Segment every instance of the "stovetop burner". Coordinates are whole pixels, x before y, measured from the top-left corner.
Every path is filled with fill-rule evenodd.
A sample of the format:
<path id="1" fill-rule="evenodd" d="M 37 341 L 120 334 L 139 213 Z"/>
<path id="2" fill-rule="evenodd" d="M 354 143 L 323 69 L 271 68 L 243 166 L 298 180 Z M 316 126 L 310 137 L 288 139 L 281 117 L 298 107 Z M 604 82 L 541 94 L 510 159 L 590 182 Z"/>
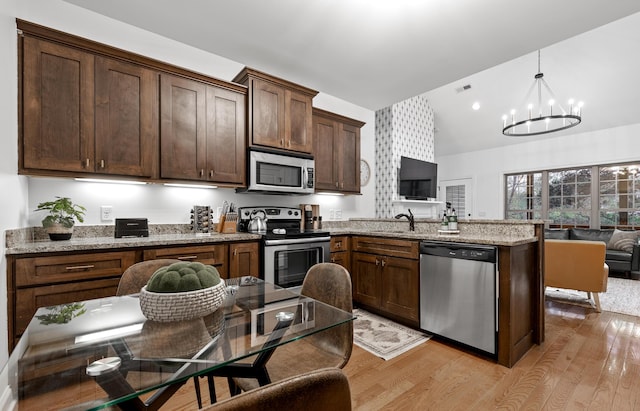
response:
<path id="1" fill-rule="evenodd" d="M 262 236 L 266 239 L 283 239 L 306 238 L 329 236 L 329 232 L 321 230 L 301 230 L 302 211 L 297 208 L 273 206 L 259 206 L 255 207 L 242 207 L 238 209 L 239 213 L 238 231 L 248 232 L 249 223 L 252 215 L 255 211 L 263 211 L 266 216 L 267 233 Z"/>

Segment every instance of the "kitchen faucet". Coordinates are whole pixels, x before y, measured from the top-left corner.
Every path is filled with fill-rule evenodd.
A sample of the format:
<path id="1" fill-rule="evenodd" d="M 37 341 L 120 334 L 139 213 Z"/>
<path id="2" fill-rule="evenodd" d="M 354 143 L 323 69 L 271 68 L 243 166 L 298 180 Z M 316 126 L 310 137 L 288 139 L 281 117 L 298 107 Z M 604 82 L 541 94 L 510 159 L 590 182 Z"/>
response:
<path id="1" fill-rule="evenodd" d="M 410 209 L 407 209 L 409 214 L 403 213 L 399 214 L 394 217 L 397 219 L 399 219 L 403 217 L 406 217 L 409 221 L 410 226 L 409 227 L 410 231 L 415 231 L 415 223 L 414 216 Z"/>

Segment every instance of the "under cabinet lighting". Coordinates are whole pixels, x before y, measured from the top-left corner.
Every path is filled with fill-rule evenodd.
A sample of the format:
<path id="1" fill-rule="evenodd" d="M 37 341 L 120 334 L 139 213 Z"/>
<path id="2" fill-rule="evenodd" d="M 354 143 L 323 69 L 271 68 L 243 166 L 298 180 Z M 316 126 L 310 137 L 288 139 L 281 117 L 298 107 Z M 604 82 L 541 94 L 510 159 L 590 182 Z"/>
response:
<path id="1" fill-rule="evenodd" d="M 144 185 L 148 184 L 146 182 L 131 180 L 114 180 L 106 179 L 86 178 L 75 178 L 76 181 L 85 182 L 100 183 L 117 184 L 140 185 Z"/>
<path id="2" fill-rule="evenodd" d="M 171 187 L 191 188 L 208 189 L 216 189 L 219 187 L 215 186 L 200 185 L 194 184 L 190 184 L 170 183 L 164 183 L 164 186 Z"/>
<path id="3" fill-rule="evenodd" d="M 319 193 L 314 193 L 318 195 L 331 196 L 341 196 L 345 195 L 343 193 L 325 192 L 317 192 Z"/>

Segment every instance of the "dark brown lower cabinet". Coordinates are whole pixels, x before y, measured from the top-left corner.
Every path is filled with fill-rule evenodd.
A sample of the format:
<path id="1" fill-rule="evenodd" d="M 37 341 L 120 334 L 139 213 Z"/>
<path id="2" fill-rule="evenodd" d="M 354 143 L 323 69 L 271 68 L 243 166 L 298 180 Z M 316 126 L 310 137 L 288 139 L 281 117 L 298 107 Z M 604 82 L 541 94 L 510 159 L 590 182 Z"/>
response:
<path id="1" fill-rule="evenodd" d="M 371 237 L 354 237 L 352 245 L 352 256 L 351 260 L 354 302 L 370 310 L 413 327 L 419 327 L 419 270 L 418 247 L 417 241 L 412 241 Z M 398 257 L 391 254 L 397 254 L 410 257 Z M 386 249 L 386 254 L 379 252 Z"/>
<path id="2" fill-rule="evenodd" d="M 9 350 L 12 350 L 38 308 L 61 305 L 86 300 L 114 296 L 122 273 L 129 267 L 139 261 L 164 258 L 188 261 L 197 261 L 217 267 L 222 278 L 227 278 L 248 275 L 259 277 L 260 273 L 259 241 L 245 241 L 177 246 L 169 246 L 158 248 L 118 249 L 99 252 L 88 252 L 46 253 L 35 255 L 7 255 L 7 293 Z"/>

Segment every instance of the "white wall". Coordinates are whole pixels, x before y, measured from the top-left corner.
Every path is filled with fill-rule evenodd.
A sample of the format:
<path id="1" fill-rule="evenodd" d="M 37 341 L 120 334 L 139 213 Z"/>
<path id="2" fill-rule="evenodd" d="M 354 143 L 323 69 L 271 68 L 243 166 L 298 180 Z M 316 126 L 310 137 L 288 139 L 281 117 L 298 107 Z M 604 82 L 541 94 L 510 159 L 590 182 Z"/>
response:
<path id="1" fill-rule="evenodd" d="M 473 218 L 504 219 L 504 174 L 558 168 L 632 161 L 640 161 L 640 123 L 633 125 L 587 133 L 583 133 L 550 139 L 538 140 L 534 137 L 521 144 L 504 146 L 499 148 L 446 156 L 436 156 L 439 181 L 466 178 L 472 178 L 474 187 L 473 198 Z"/>
<path id="2" fill-rule="evenodd" d="M 26 222 L 27 198 L 27 188 L 26 179 L 17 175 L 17 57 L 15 22 L 15 14 L 18 0 L 2 1 L 0 7 L 0 50 L 4 51 L 0 64 L 0 119 L 2 125 L 2 132 L 0 136 L 0 183 L 3 198 L 0 216 L 0 281 L 0 369 L 5 364 L 8 357 L 7 332 L 6 274 L 7 268 L 5 256 L 5 242 L 4 229 L 23 226 Z M 0 388 L 5 385 L 5 381 L 0 381 Z"/>

